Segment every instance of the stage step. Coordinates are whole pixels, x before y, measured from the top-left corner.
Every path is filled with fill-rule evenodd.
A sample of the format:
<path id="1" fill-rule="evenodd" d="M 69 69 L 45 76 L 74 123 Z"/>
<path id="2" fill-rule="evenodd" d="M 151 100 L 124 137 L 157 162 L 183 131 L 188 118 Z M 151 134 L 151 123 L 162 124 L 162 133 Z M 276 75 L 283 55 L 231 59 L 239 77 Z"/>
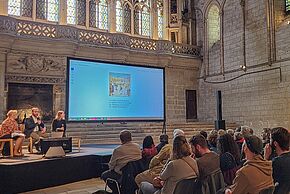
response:
<path id="1" fill-rule="evenodd" d="M 119 134 L 121 130 L 127 129 L 131 131 L 133 135 L 133 141 L 137 143 L 141 144 L 143 140 L 146 135 L 151 135 L 156 143 L 156 145 L 159 141 L 159 135 L 161 134 L 163 127 L 163 123 L 122 123 L 124 124 L 116 123 L 105 123 L 101 124 L 91 123 L 68 123 L 67 126 L 67 136 L 81 139 L 81 144 L 120 144 Z M 187 138 L 189 138 L 196 134 L 202 130 L 209 131 L 213 129 L 214 125 L 210 123 L 198 122 L 191 122 L 193 123 L 171 124 L 166 125 L 166 131 L 170 139 L 172 139 L 172 134 L 173 130 L 177 128 L 184 130 Z M 227 123 L 227 128 L 236 128 L 238 124 L 232 123 Z"/>

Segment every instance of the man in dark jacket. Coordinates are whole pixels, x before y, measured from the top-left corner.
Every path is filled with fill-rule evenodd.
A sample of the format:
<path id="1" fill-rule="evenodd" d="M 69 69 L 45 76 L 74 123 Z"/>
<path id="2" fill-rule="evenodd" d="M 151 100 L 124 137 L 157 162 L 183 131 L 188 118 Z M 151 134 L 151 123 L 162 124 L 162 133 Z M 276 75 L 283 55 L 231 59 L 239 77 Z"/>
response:
<path id="1" fill-rule="evenodd" d="M 26 136 L 26 138 L 32 137 L 33 145 L 35 145 L 36 149 L 39 151 L 40 146 L 39 143 L 41 138 L 47 138 L 48 136 L 46 132 L 46 128 L 43 122 L 40 117 L 40 112 L 38 108 L 32 108 L 32 115 L 28 118 L 25 119 L 25 128 L 24 133 Z"/>

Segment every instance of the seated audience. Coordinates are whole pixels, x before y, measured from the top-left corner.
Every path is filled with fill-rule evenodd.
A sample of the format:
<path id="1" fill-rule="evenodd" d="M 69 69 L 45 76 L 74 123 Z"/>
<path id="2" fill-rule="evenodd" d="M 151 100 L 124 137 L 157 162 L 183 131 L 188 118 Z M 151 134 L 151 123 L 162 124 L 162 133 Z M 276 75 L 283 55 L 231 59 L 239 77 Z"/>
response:
<path id="1" fill-rule="evenodd" d="M 14 149 L 9 151 L 14 153 L 12 154 L 15 156 L 23 156 L 22 150 L 22 146 L 24 138 L 24 135 L 20 129 L 19 129 L 17 121 L 16 123 L 17 115 L 17 110 L 9 110 L 7 114 L 7 118 L 3 121 L 0 130 L 0 139 L 9 139 L 13 138 L 15 141 L 16 139 Z M 4 152 L 3 155 L 9 155 L 8 151 L 9 149 L 9 142 L 5 142 L 3 152 Z"/>
<path id="2" fill-rule="evenodd" d="M 261 155 L 263 148 L 263 144 L 261 140 L 257 136 L 251 135 L 245 136 L 245 141 L 243 144 L 243 152 L 245 153 L 246 161 L 241 169 L 237 170 L 236 176 L 230 189 L 227 189 L 225 193 L 228 194 L 234 193 L 232 194 L 259 194 L 260 191 L 268 188 L 273 186 L 272 169 L 272 163 L 264 159 Z"/>
<path id="3" fill-rule="evenodd" d="M 263 128 L 262 133 L 262 141 L 265 148 L 266 144 L 270 143 L 270 139 L 271 129 L 269 128 Z"/>
<path id="4" fill-rule="evenodd" d="M 227 133 L 226 132 L 224 129 L 219 129 L 218 132 L 218 138 L 223 135 Z"/>
<path id="5" fill-rule="evenodd" d="M 192 137 L 189 142 L 193 153 L 196 158 L 197 163 L 199 171 L 199 177 L 201 180 L 212 173 L 220 169 L 220 162 L 219 155 L 214 152 L 210 151 L 207 144 L 206 140 L 202 135 L 198 135 Z"/>
<path id="6" fill-rule="evenodd" d="M 167 143 L 168 144 L 165 144 L 157 155 L 152 158 L 149 165 L 149 169 L 141 173 L 136 176 L 135 181 L 137 184 L 139 188 L 141 183 L 142 182 L 148 182 L 152 184 L 153 184 L 153 182 L 154 178 L 160 175 L 161 171 L 169 158 L 172 152 L 172 146 Z M 168 139 L 167 140 L 168 142 Z"/>
<path id="7" fill-rule="evenodd" d="M 279 127 L 277 128 L 273 128 L 271 131 L 270 139 L 270 143 L 266 144 L 264 155 L 265 159 L 269 160 L 272 153 L 272 150 L 276 150 L 275 151 L 278 156 L 274 158 L 273 158 L 272 162 L 273 172 L 273 176 L 274 182 L 278 184 L 275 189 L 275 193 L 280 194 L 286 194 L 290 193 L 290 154 L 289 147 L 290 135 L 286 128 Z"/>
<path id="8" fill-rule="evenodd" d="M 217 153 L 218 152 L 217 147 L 218 132 L 217 130 L 214 130 L 210 131 L 210 132 L 208 136 L 208 140 L 209 148 L 212 152 L 213 151 Z"/>
<path id="9" fill-rule="evenodd" d="M 143 141 L 142 157 L 146 159 L 150 159 L 157 154 L 157 150 L 154 143 L 152 136 L 146 136 Z"/>
<path id="10" fill-rule="evenodd" d="M 40 151 L 40 139 L 43 138 L 47 138 L 48 136 L 48 134 L 46 132 L 46 128 L 42 120 L 41 121 L 40 113 L 39 109 L 35 107 L 36 108 L 32 108 L 32 115 L 28 118 L 25 119 L 25 127 L 24 134 L 26 135 L 26 139 L 27 138 L 31 137 L 32 139 L 33 144 L 36 147 L 37 151 Z M 28 149 L 30 149 L 30 146 L 28 146 Z"/>
<path id="11" fill-rule="evenodd" d="M 253 135 L 253 129 L 248 126 L 241 126 L 241 132 L 244 138 L 245 137 L 251 135 Z"/>
<path id="12" fill-rule="evenodd" d="M 160 142 L 156 147 L 158 154 L 162 148 L 166 145 L 168 144 L 168 135 L 166 134 L 161 134 L 159 138 L 160 140 Z"/>
<path id="13" fill-rule="evenodd" d="M 184 136 L 179 135 L 174 138 L 173 143 L 173 156 L 172 161 L 168 162 L 165 167 L 162 171 L 159 177 L 155 177 L 154 186 L 158 186 L 163 188 L 159 189 L 155 187 L 151 184 L 147 182 L 142 182 L 140 187 L 141 193 L 148 194 L 158 193 L 165 194 L 173 194 L 176 185 L 180 180 L 185 179 L 194 178 L 198 176 L 198 169 L 196 161 L 190 156 L 191 154 L 190 147 L 186 140 Z"/>
<path id="14" fill-rule="evenodd" d="M 207 133 L 208 132 L 201 130 L 203 131 L 198 132 L 200 133 L 200 135 L 204 136 L 204 137 L 206 140 L 208 136 Z"/>
<path id="15" fill-rule="evenodd" d="M 239 168 L 240 164 L 240 152 L 238 146 L 231 135 L 227 133 L 219 138 L 218 142 L 218 148 L 220 155 L 220 167 L 224 177 L 225 182 L 227 185 L 231 185 L 234 178 L 235 178 L 236 172 Z"/>
<path id="16" fill-rule="evenodd" d="M 136 161 L 142 158 L 142 155 L 140 147 L 138 144 L 132 142 L 132 137 L 130 131 L 126 130 L 120 131 L 120 135 L 121 145 L 114 149 L 109 163 L 109 170 L 106 171 L 102 173 L 101 178 L 101 179 L 105 181 L 109 178 L 117 180 L 118 182 L 122 182 L 121 181 L 120 179 L 122 174 L 121 170 L 127 163 L 132 161 Z M 117 189 L 115 185 L 110 185 L 109 183 L 109 187 L 112 189 L 113 193 L 117 193 Z"/>
<path id="17" fill-rule="evenodd" d="M 63 137 L 65 137 L 66 127 L 65 115 L 64 111 L 58 111 L 55 118 L 52 123 L 52 131 L 54 132 L 59 131 L 63 132 Z"/>

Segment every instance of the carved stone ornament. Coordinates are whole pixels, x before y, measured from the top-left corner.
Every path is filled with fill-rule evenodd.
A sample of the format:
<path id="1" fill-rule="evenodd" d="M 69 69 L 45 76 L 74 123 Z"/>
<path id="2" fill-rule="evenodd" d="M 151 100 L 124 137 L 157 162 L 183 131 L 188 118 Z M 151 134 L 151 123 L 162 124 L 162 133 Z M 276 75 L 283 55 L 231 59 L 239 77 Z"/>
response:
<path id="1" fill-rule="evenodd" d="M 5 77 L 7 82 L 14 83 L 30 83 L 47 84 L 65 84 L 65 78 L 59 78 L 41 77 L 24 76 L 20 75 L 6 75 Z"/>
<path id="2" fill-rule="evenodd" d="M 27 75 L 37 75 L 41 74 L 46 75 L 54 75 L 65 76 L 66 64 L 65 57 L 57 57 L 38 55 L 28 55 L 12 54 L 8 56 L 8 68 L 7 68 L 9 73 L 19 73 Z"/>

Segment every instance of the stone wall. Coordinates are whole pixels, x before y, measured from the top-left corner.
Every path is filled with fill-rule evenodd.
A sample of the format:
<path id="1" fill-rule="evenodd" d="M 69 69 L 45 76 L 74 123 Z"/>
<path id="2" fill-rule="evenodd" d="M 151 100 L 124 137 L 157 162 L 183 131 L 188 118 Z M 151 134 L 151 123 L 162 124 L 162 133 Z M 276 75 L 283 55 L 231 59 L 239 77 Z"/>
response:
<path id="1" fill-rule="evenodd" d="M 203 69 L 209 67 L 216 66 L 215 71 L 205 76 L 204 70 L 200 71 L 198 105 L 198 117 L 200 121 L 210 121 L 215 120 L 216 116 L 215 106 L 216 108 L 215 92 L 221 89 L 223 98 L 223 115 L 225 120 L 229 122 L 235 122 L 251 126 L 255 129 L 259 130 L 265 127 L 283 126 L 290 128 L 290 111 L 289 107 L 290 93 L 290 56 L 290 26 L 288 23 L 290 17 L 285 15 L 284 11 L 285 5 L 283 0 L 268 1 L 258 0 L 253 0 L 245 1 L 245 56 L 243 53 L 244 46 L 243 37 L 243 10 L 239 0 L 221 0 L 218 1 L 222 8 L 223 25 L 221 29 L 223 33 L 221 38 L 224 49 L 217 47 L 215 53 L 212 49 L 208 51 L 204 50 L 204 55 L 209 54 L 211 59 L 209 65 L 205 61 L 202 65 Z M 198 9 L 205 11 L 207 7 L 213 1 L 201 0 L 196 3 Z M 217 56 L 214 54 L 223 51 L 225 55 L 221 55 L 223 64 L 220 63 L 220 59 L 212 60 Z M 241 69 L 242 65 L 246 65 L 246 72 Z M 197 40 L 204 43 L 207 39 Z M 246 63 L 243 62 L 245 57 Z M 197 26 L 205 26 L 200 24 Z M 224 71 L 221 70 L 223 66 Z"/>

